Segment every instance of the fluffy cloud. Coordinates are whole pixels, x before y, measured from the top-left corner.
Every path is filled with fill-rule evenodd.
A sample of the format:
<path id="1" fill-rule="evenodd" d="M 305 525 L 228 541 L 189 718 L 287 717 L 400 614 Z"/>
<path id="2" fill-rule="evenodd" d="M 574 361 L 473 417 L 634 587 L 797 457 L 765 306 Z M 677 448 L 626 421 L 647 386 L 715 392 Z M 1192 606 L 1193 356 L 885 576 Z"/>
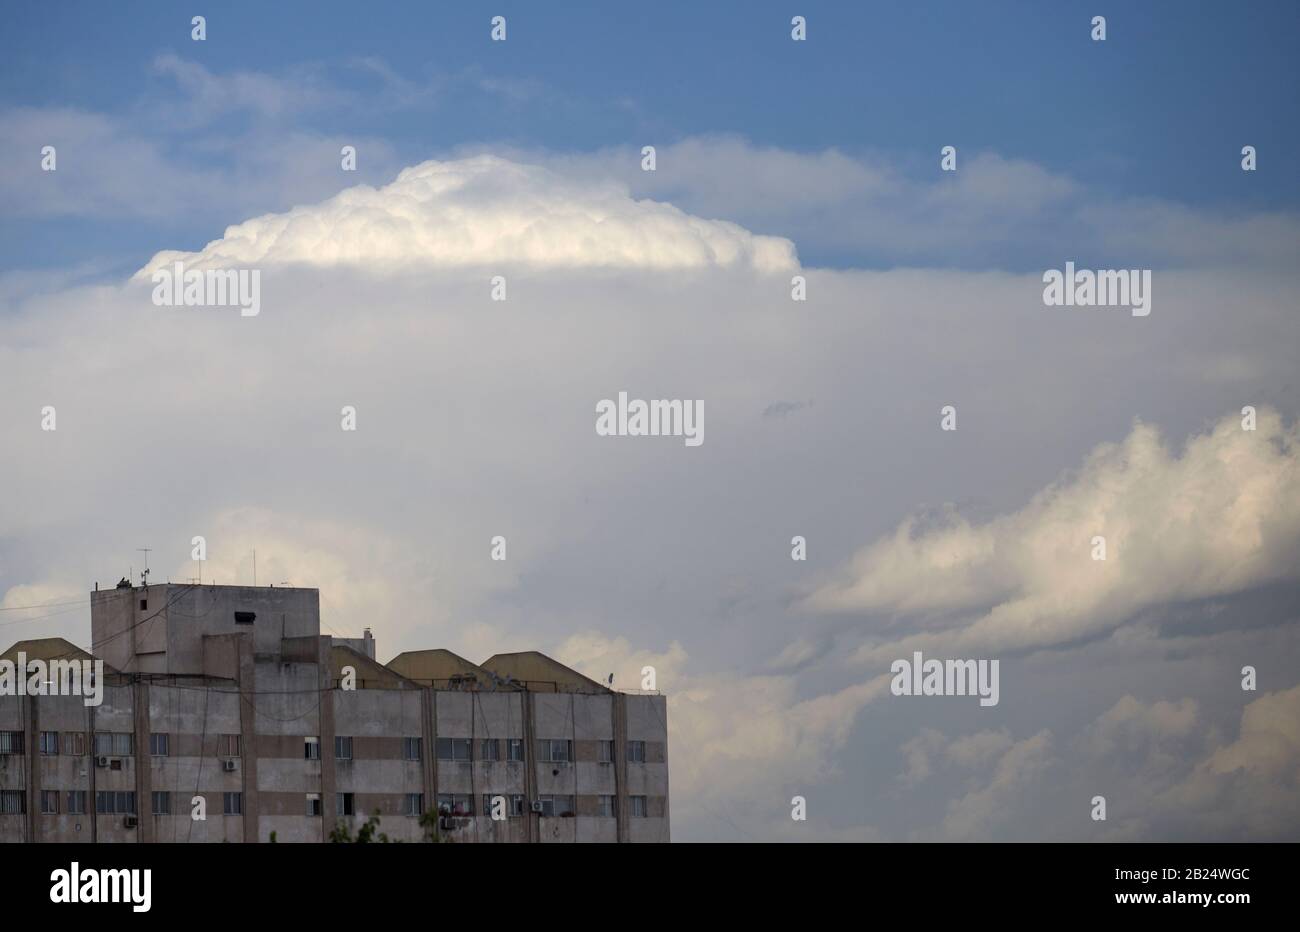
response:
<path id="1" fill-rule="evenodd" d="M 598 173 L 622 178 L 636 195 L 667 199 L 696 214 L 728 217 L 752 229 L 791 237 L 806 255 L 823 255 L 858 265 L 910 265 L 981 268 L 1057 268 L 1065 258 L 1087 255 L 1132 265 L 1216 267 L 1231 265 L 1289 267 L 1300 239 L 1300 215 L 1288 210 L 1230 211 L 1148 198 L 1120 197 L 1039 164 L 986 151 L 960 151 L 957 172 L 939 172 L 937 151 L 920 165 L 896 156 L 831 149 L 807 152 L 753 144 L 742 137 L 715 135 L 689 138 L 658 148 L 658 172 L 640 172 L 634 151 L 615 149 L 580 155 L 533 152 L 528 155 L 576 178 Z"/>
<path id="2" fill-rule="evenodd" d="M 1177 702 L 1159 701 L 1147 705 L 1129 694 L 1122 698 L 1093 724 L 1087 735 L 1087 742 L 1093 754 L 1104 755 L 1161 745 L 1169 740 L 1181 740 L 1192 734 L 1197 724 L 1198 703 L 1188 697 Z"/>
<path id="3" fill-rule="evenodd" d="M 976 525 L 954 514 L 939 528 L 921 529 L 912 519 L 857 554 L 839 579 L 816 590 L 806 602 L 812 610 L 912 616 L 956 616 L 950 632 L 917 634 L 862 651 L 863 660 L 941 645 L 956 651 L 988 652 L 1046 647 L 1109 631 L 1150 606 L 1217 596 L 1300 577 L 1300 436 L 1275 411 L 1263 410 L 1256 431 L 1243 431 L 1240 417 L 1227 416 L 1207 432 L 1190 437 L 1181 453 L 1170 450 L 1153 427 L 1138 424 L 1122 443 L 1098 446 L 1075 472 L 1044 489 L 1019 511 Z M 1093 536 L 1105 537 L 1106 560 L 1093 560 Z"/>
<path id="4" fill-rule="evenodd" d="M 951 801 L 939 826 L 939 838 L 966 841 L 989 837 L 992 830 L 1022 805 L 1026 790 L 1042 782 L 1049 776 L 1057 762 L 1053 754 L 1051 731 L 1043 729 L 1030 737 L 1013 743 L 999 754 L 991 775 L 982 784 Z"/>
<path id="5" fill-rule="evenodd" d="M 1016 741 L 1007 729 L 987 730 L 953 738 L 928 727 L 900 746 L 903 767 L 896 780 L 911 813 L 927 813 L 924 793 L 947 801 L 938 818 L 915 818 L 908 832 L 911 838 L 959 840 L 1020 838 L 1131 841 L 1155 838 L 1184 841 L 1293 840 L 1300 828 L 1300 685 L 1247 701 L 1229 738 L 1200 714 L 1200 704 L 1192 699 L 1146 701 L 1126 695 L 1064 742 L 1046 729 Z M 1089 816 L 1094 795 L 1106 797 L 1107 819 L 1094 822 Z"/>
<path id="6" fill-rule="evenodd" d="M 793 246 L 788 240 L 754 235 L 735 224 L 692 217 L 669 204 L 632 199 L 621 186 L 576 184 L 537 166 L 521 165 L 491 155 L 446 162 L 431 161 L 403 170 L 393 183 L 378 189 L 362 186 L 345 190 L 324 203 L 259 217 L 232 227 L 197 253 L 162 251 L 139 273 L 139 278 L 179 260 L 193 267 L 221 267 L 284 263 L 331 265 L 453 267 L 498 264 L 570 268 L 637 268 L 665 270 L 739 266 L 762 272 L 786 271 L 798 266 Z"/>
<path id="7" fill-rule="evenodd" d="M 1215 774 L 1229 774 L 1244 770 L 1268 777 L 1283 777 L 1295 785 L 1300 779 L 1300 685 L 1289 690 L 1264 695 L 1250 703 L 1243 711 L 1239 736 L 1233 743 L 1216 750 L 1205 763 L 1205 770 Z"/>
<path id="8" fill-rule="evenodd" d="M 1090 726 L 1079 746 L 1089 753 L 1097 749 L 1097 735 L 1123 733 L 1124 745 L 1111 744 L 1107 749 L 1113 758 L 1101 769 L 1094 760 L 1080 760 L 1076 772 L 1091 774 L 1093 782 L 1109 784 L 1107 838 L 1121 840 L 1161 837 L 1187 841 L 1294 840 L 1300 832 L 1300 689 L 1300 685 L 1262 695 L 1244 704 L 1233 736 L 1223 738 L 1217 729 L 1195 720 L 1197 704 L 1192 701 L 1144 703 L 1127 697 Z"/>
<path id="9" fill-rule="evenodd" d="M 656 668 L 659 688 L 667 693 L 671 740 L 670 773 L 675 818 L 700 826 L 738 818 L 769 831 L 789 825 L 789 793 L 809 793 L 835 771 L 835 757 L 852 733 L 856 717 L 868 702 L 882 694 L 888 682 L 885 676 L 812 697 L 799 698 L 797 678 L 785 675 L 743 675 L 687 671 L 687 652 L 675 641 L 664 654 L 633 649 L 627 640 L 590 632 L 571 637 L 556 649 L 555 656 L 601 682 L 613 670 L 616 684 L 639 685 L 640 671 L 646 664 Z"/>

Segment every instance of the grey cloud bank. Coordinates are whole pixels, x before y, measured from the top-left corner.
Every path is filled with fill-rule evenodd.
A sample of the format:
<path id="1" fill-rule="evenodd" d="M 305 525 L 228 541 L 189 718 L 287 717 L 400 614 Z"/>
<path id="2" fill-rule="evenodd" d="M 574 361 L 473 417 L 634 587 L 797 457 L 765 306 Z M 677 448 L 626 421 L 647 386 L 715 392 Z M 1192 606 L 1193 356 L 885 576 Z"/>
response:
<path id="1" fill-rule="evenodd" d="M 1261 587 L 1293 585 L 1295 441 L 1295 273 L 1161 273 L 1160 312 L 1138 322 L 1128 315 L 1064 315 L 1043 306 L 1040 274 L 808 270 L 809 301 L 791 302 L 788 276 L 768 273 L 752 233 L 601 189 L 597 195 L 548 186 L 549 174 L 487 162 L 438 168 L 454 182 L 465 242 L 368 240 L 357 202 L 399 219 L 401 187 L 386 186 L 241 226 L 198 254 L 203 262 L 264 259 L 262 312 L 254 319 L 151 304 L 147 279 L 26 296 L 0 320 L 0 415 L 15 425 L 0 482 L 23 493 L 0 499 L 0 605 L 80 597 L 91 580 L 123 573 L 141 542 L 153 547 L 154 578 L 191 577 L 190 537 L 207 536 L 206 579 L 249 581 L 254 546 L 260 577 L 320 587 L 326 624 L 371 623 L 385 653 L 436 641 L 476 656 L 475 644 L 543 646 L 595 676 L 630 683 L 651 662 L 670 701 L 675 838 L 794 837 L 787 801 L 795 791 L 817 799 L 807 830 L 831 837 L 1082 837 L 1052 780 L 1102 747 L 1105 772 L 1138 800 L 1107 827 L 1128 837 L 1159 838 L 1225 832 L 1224 795 L 1248 791 L 1278 812 L 1296 797 L 1284 745 L 1297 652 L 1293 603 L 1244 632 L 1208 609 Z M 927 657 L 966 657 L 963 642 L 1006 650 L 996 708 L 888 702 L 888 664 L 920 637 Z M 509 301 L 493 303 L 479 259 L 509 258 L 485 238 L 520 200 L 556 230 L 588 230 L 598 205 L 620 218 L 652 217 L 655 236 L 592 247 L 617 262 L 575 263 L 587 240 L 516 241 L 535 260 L 511 275 Z M 592 430 L 593 404 L 624 385 L 647 397 L 708 400 L 708 444 L 607 441 Z M 85 618 L 76 612 L 13 625 L 14 637 L 56 634 L 84 641 Z M 1094 525 L 1127 521 L 1099 578 L 1086 552 Z M 1164 630 L 1143 615 L 1175 604 L 1205 607 L 1203 626 Z M 1296 837 L 1296 819 L 1265 820 L 1243 801 L 1238 832 Z M 930 825 L 901 825 L 893 814 L 904 772 L 916 811 L 934 813 Z M 1261 692 L 1240 693 L 1240 655 L 1260 657 Z M 1207 731 L 1199 743 L 1164 705 L 1188 702 Z M 903 745 L 934 730 L 926 780 Z M 793 417 L 758 417 L 776 398 L 817 399 Z M 1244 404 L 1261 408 L 1258 431 L 1230 433 Z M 808 563 L 789 560 L 791 534 L 808 537 Z M 508 536 L 510 560 L 489 561 L 488 540 Z M 940 431 L 940 406 L 957 405 L 960 429 Z M 38 429 L 43 405 L 59 408 L 58 431 Z M 355 405 L 358 430 L 339 431 L 338 410 Z M 1072 528 L 1083 535 L 1078 565 L 1064 556 Z M 1151 714 L 1110 709 L 1129 694 Z M 467 260 L 421 262 L 422 249 Z M 395 254 L 403 274 L 376 273 Z M 1170 732 L 1151 752 L 1140 737 Z M 778 271 L 795 255 L 775 246 Z"/>

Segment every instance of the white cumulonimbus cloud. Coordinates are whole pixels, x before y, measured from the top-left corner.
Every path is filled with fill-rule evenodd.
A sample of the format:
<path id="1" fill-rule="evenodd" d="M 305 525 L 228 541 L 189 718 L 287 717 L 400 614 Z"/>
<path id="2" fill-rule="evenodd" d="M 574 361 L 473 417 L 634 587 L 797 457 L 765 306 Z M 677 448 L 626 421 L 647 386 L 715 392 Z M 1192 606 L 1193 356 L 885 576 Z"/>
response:
<path id="1" fill-rule="evenodd" d="M 228 228 L 223 236 L 196 252 L 159 251 L 136 276 L 141 279 L 178 261 L 196 269 L 288 263 L 329 266 L 450 268 L 498 264 L 552 268 L 627 269 L 663 270 L 736 267 L 762 273 L 787 271 L 799 266 L 793 244 L 784 238 L 756 235 L 733 223 L 695 217 L 667 203 L 634 199 L 620 183 L 581 184 L 542 167 L 485 155 L 450 161 L 428 161 L 403 170 L 391 184 L 378 188 L 363 185 L 350 188 L 321 203 L 257 217 Z"/>
<path id="2" fill-rule="evenodd" d="M 919 530 L 915 521 L 904 521 L 894 533 L 859 552 L 839 578 L 814 591 L 805 605 L 821 611 L 955 619 L 949 631 L 915 634 L 860 650 L 857 658 L 873 663 L 906 650 L 934 647 L 979 651 L 1030 649 L 1061 645 L 1115 628 L 1150 606 L 1225 595 L 1298 577 L 1300 545 L 1300 435 L 1275 412 L 1261 409 L 1256 430 L 1244 430 L 1239 416 L 1226 416 L 1210 431 L 1190 438 L 1181 454 L 1170 450 L 1153 427 L 1138 423 L 1122 443 L 1097 446 L 1079 470 L 1039 492 L 1020 510 L 979 525 L 957 517 L 937 529 Z M 1104 538 L 1105 560 L 1100 557 L 1098 537 Z"/>

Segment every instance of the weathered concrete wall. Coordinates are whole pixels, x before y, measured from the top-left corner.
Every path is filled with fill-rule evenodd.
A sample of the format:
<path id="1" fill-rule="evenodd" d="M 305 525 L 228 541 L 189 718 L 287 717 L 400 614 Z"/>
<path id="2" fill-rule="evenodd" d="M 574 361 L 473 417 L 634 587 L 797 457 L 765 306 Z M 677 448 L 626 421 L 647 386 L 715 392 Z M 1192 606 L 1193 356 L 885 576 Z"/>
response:
<path id="1" fill-rule="evenodd" d="M 24 754 L 0 756 L 0 788 L 24 790 L 27 813 L 0 816 L 0 840 L 214 842 L 266 841 L 274 831 L 279 842 L 320 842 L 336 823 L 336 794 L 354 794 L 354 829 L 377 809 L 389 838 L 416 841 L 423 835 L 417 816 L 407 814 L 407 794 L 422 794 L 424 810 L 436 807 L 438 793 L 470 796 L 474 813 L 449 833 L 457 842 L 667 841 L 669 821 L 666 706 L 663 696 L 615 694 L 581 677 L 581 692 L 427 689 L 393 678 L 405 688 L 333 689 L 331 639 L 319 637 L 317 590 L 161 585 L 129 590 L 105 590 L 92 594 L 92 635 L 108 665 L 141 674 L 105 685 L 103 705 L 89 710 L 80 697 L 0 697 L 0 729 L 24 734 Z M 95 814 L 96 792 L 136 792 L 136 827 L 125 825 L 125 813 Z M 107 766 L 95 766 L 94 734 L 132 734 L 133 754 L 114 754 Z M 502 655 L 522 671 L 554 679 L 573 672 L 540 655 Z M 538 816 L 528 805 L 546 796 L 572 797 L 574 816 Z M 486 796 L 523 797 L 524 813 L 493 822 Z M 436 760 L 438 737 L 470 740 L 470 760 Z M 542 738 L 570 742 L 570 760 L 541 760 Z M 39 754 L 42 731 L 60 733 L 60 754 Z M 59 812 L 40 813 L 41 789 L 59 791 Z M 170 814 L 153 815 L 151 791 L 170 793 Z M 87 813 L 67 812 L 68 791 L 85 791 Z M 336 760 L 334 736 L 352 738 L 352 759 Z M 224 815 L 226 793 L 241 794 L 243 814 Z M 150 754 L 150 734 L 168 735 L 167 754 Z M 65 737 L 80 733 L 84 754 L 64 753 Z M 408 761 L 403 738 L 421 738 L 418 759 Z M 306 737 L 319 738 L 320 760 L 305 758 Z M 206 821 L 190 818 L 195 796 L 206 801 Z M 525 761 L 509 761 L 510 739 L 523 743 Z M 629 818 L 632 796 L 645 797 L 645 815 Z M 644 760 L 628 761 L 629 743 L 645 742 Z M 307 815 L 308 794 L 319 795 L 322 816 Z M 255 612 L 253 624 L 236 624 L 234 611 Z M 222 736 L 240 736 L 234 754 Z M 611 741 L 613 761 L 599 760 Z"/>
<path id="2" fill-rule="evenodd" d="M 255 655 L 279 656 L 281 638 L 314 637 L 319 634 L 319 590 L 312 589 L 230 586 L 189 586 L 166 584 L 144 588 L 103 590 L 92 593 L 92 643 L 97 656 L 120 671 L 196 675 L 204 673 L 204 636 L 253 633 Z M 236 612 L 253 612 L 256 618 L 250 625 L 235 622 Z"/>

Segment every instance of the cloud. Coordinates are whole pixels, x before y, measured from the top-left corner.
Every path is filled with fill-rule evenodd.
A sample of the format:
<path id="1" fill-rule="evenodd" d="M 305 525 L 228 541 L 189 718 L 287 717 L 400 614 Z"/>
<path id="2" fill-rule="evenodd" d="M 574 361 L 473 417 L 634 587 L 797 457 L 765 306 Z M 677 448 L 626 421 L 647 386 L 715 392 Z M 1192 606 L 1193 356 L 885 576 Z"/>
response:
<path id="1" fill-rule="evenodd" d="M 849 660 L 861 644 L 962 624 L 1049 574 L 995 532 L 991 573 L 959 571 L 996 522 L 965 514 L 971 542 L 948 541 L 950 574 L 925 577 L 940 526 L 914 520 L 913 591 L 879 589 L 908 611 L 799 612 L 798 596 L 866 541 L 893 541 L 900 521 L 945 500 L 982 502 L 983 514 L 1039 514 L 1024 503 L 1105 437 L 1123 437 L 1135 413 L 1176 436 L 1267 392 L 1293 413 L 1294 275 L 1167 274 L 1152 318 L 1044 310 L 1038 274 L 809 270 L 809 302 L 792 304 L 787 277 L 769 275 L 741 245 L 729 264 L 707 242 L 762 240 L 665 205 L 639 202 L 608 177 L 567 178 L 555 168 L 468 159 L 410 169 L 447 174 L 378 189 L 358 188 L 293 215 L 254 220 L 209 258 L 257 257 L 265 270 L 262 315 L 246 319 L 226 308 L 156 308 L 147 282 L 11 282 L 12 304 L 0 318 L 0 422 L 7 426 L 0 503 L 0 590 L 22 605 L 118 579 L 149 545 L 155 577 L 190 578 L 190 537 L 207 535 L 205 578 L 249 582 L 256 546 L 259 581 L 320 587 L 327 629 L 349 636 L 372 626 L 382 655 L 443 645 L 476 660 L 502 649 L 543 649 L 623 686 L 638 686 L 642 664 L 655 665 L 668 698 L 675 838 L 908 837 L 914 828 L 889 794 L 916 791 L 938 827 L 951 802 L 972 795 L 948 826 L 962 837 L 1079 837 L 1079 823 L 1049 822 L 994 776 L 1012 746 L 1050 729 L 1054 747 L 1075 753 L 1075 707 L 1100 715 L 1139 681 L 1156 695 L 1187 668 L 1149 660 L 1172 649 L 1204 666 L 1201 688 L 1175 686 L 1198 703 L 1198 728 L 1222 718 L 1221 669 L 1244 641 L 1227 608 L 1170 639 L 1154 625 L 1136 660 L 1110 641 L 1104 695 L 1084 702 L 1065 649 L 1051 653 L 1066 674 L 1036 693 L 1005 663 L 1003 705 L 979 714 L 974 733 L 929 751 L 929 776 L 901 786 L 890 751 L 924 728 L 958 735 L 963 705 L 880 701 L 887 679 Z M 1270 414 L 1246 447 L 1224 446 L 1225 465 L 1198 485 L 1157 441 L 1149 482 L 1214 520 L 1239 513 L 1220 500 L 1234 487 L 1265 496 L 1291 490 L 1275 458 L 1290 455 Z M 703 448 L 595 435 L 594 403 L 624 388 L 639 395 L 705 399 L 711 426 Z M 509 301 L 490 301 L 487 278 L 535 248 L 523 235 L 500 246 L 487 233 L 520 216 L 551 232 L 590 227 L 599 210 L 619 219 L 609 237 L 615 265 L 571 265 L 588 240 L 542 239 L 536 262 L 510 274 Z M 89 639 L 85 606 L 13 628 L 17 633 Z M 1136 501 L 1122 443 L 1116 469 L 1078 472 L 1108 480 L 1119 499 L 1097 512 L 1112 523 Z M 1248 649 L 1281 665 L 1296 653 L 1286 631 L 1253 629 Z M 1214 573 L 1264 579 L 1236 546 L 1207 557 Z M 1195 804 L 1133 831 L 1165 838 L 1196 822 Z M 1191 758 L 1175 771 L 1138 769 L 1132 798 L 1150 801 Z M 1144 549 L 1121 527 L 1107 566 L 1088 569 L 1110 574 Z M 817 399 L 779 422 L 759 415 L 777 399 Z M 937 406 L 957 400 L 962 430 L 941 434 Z M 1148 566 L 1147 592 L 1167 592 L 1164 565 Z M 811 821 L 791 823 L 789 799 L 807 796 Z M 789 559 L 793 534 L 808 537 L 809 561 Z M 340 431 L 340 406 L 357 406 L 358 430 Z M 1117 739 L 1103 766 L 1123 768 L 1128 745 Z M 39 411 L 57 405 L 58 431 L 40 431 Z M 1166 528 L 1174 570 L 1189 545 Z M 489 540 L 507 536 L 509 560 L 491 561 Z M 1207 362 L 1245 359 L 1227 380 Z M 374 258 L 408 227 L 392 261 Z M 1167 754 L 1213 750 L 1166 741 Z"/>
<path id="2" fill-rule="evenodd" d="M 798 698 L 796 677 L 785 675 L 746 675 L 688 672 L 688 653 L 675 641 L 662 653 L 633 649 L 627 639 L 588 632 L 570 637 L 557 647 L 554 656 L 602 683 L 610 671 L 615 672 L 615 684 L 638 685 L 644 665 L 656 668 L 659 688 L 667 693 L 671 741 L 670 776 L 675 817 L 685 822 L 709 823 L 747 814 L 768 830 L 789 823 L 789 796 L 773 787 L 789 788 L 790 793 L 809 793 L 835 772 L 834 757 L 851 735 L 856 717 L 869 701 L 885 692 L 886 676 L 811 697 Z"/>
<path id="3" fill-rule="evenodd" d="M 1256 431 L 1243 431 L 1240 416 L 1228 415 L 1207 432 L 1190 437 L 1181 453 L 1169 449 L 1152 426 L 1138 424 L 1122 443 L 1097 446 L 1080 468 L 1039 492 L 1020 510 L 977 525 L 954 513 L 938 528 L 921 528 L 911 519 L 855 556 L 840 576 L 809 595 L 805 606 L 817 611 L 902 616 L 954 616 L 944 633 L 915 634 L 863 649 L 859 659 L 873 661 L 941 644 L 951 651 L 983 653 L 1057 646 L 1110 631 L 1150 606 L 1219 596 L 1300 577 L 1300 436 L 1275 411 L 1261 410 Z M 1105 537 L 1106 560 L 1093 560 L 1093 536 Z"/>
<path id="4" fill-rule="evenodd" d="M 1045 780 L 1058 762 L 1053 754 L 1051 730 L 1043 729 L 1030 737 L 1013 743 L 999 754 L 992 775 L 980 786 L 951 801 L 939 827 L 940 837 L 951 840 L 971 840 L 989 837 L 994 828 L 1022 805 L 1024 792 Z"/>
<path id="5" fill-rule="evenodd" d="M 191 122 L 203 123 L 228 112 L 245 111 L 267 118 L 281 118 L 308 110 L 338 105 L 349 97 L 342 90 L 326 81 L 317 69 L 307 67 L 295 69 L 285 76 L 276 76 L 264 72 L 240 71 L 217 74 L 199 62 L 186 60 L 169 53 L 158 56 L 153 63 L 153 73 L 173 79 L 186 98 L 186 111 Z"/>
<path id="6" fill-rule="evenodd" d="M 42 219 L 78 217 L 116 223 L 143 220 L 169 228 L 176 223 L 218 222 L 272 205 L 320 197 L 339 188 L 341 146 L 352 145 L 359 151 L 359 176 L 376 179 L 398 168 L 390 145 L 368 136 L 323 135 L 281 127 L 260 127 L 204 139 L 201 145 L 175 133 L 175 124 L 144 122 L 66 108 L 18 108 L 0 111 L 0 135 L 15 141 L 0 157 L 0 210 L 17 217 Z M 39 154 L 46 144 L 56 147 L 57 170 L 42 172 Z"/>
<path id="7" fill-rule="evenodd" d="M 622 178 L 636 195 L 668 199 L 694 214 L 728 217 L 754 230 L 792 238 L 806 256 L 827 257 L 831 264 L 876 267 L 901 266 L 1026 269 L 1059 267 L 1066 259 L 1151 267 L 1289 266 L 1300 243 L 1300 215 L 1293 210 L 1249 211 L 1188 205 L 1156 198 L 1116 196 L 1043 165 L 989 151 L 959 150 L 957 171 L 939 171 L 939 152 L 921 162 L 873 151 L 800 151 L 757 144 L 735 135 L 702 135 L 657 147 L 657 172 L 642 172 L 635 152 L 624 148 L 579 154 L 535 153 L 531 156 L 578 178 L 596 173 Z"/>
<path id="8" fill-rule="evenodd" d="M 16 108 L 0 112 L 0 135 L 14 143 L 6 149 L 4 170 L 0 172 L 0 206 L 8 215 L 50 217 L 85 216 L 101 217 L 142 216 L 159 219 L 173 212 L 178 204 L 209 203 L 206 192 L 215 185 L 218 174 L 209 169 L 177 167 L 156 142 L 126 129 L 116 120 L 102 115 L 69 108 Z M 46 145 L 55 147 L 58 167 L 53 172 L 42 172 L 39 154 Z"/>
<path id="9" fill-rule="evenodd" d="M 453 267 L 496 264 L 573 268 L 641 268 L 661 270 L 740 266 L 763 272 L 787 271 L 798 266 L 793 245 L 787 240 L 754 235 L 730 222 L 700 220 L 668 204 L 634 200 L 619 186 L 573 184 L 540 167 L 513 163 L 491 155 L 448 162 L 431 161 L 403 170 L 394 182 L 379 189 L 363 186 L 347 189 L 324 203 L 257 218 L 232 227 L 197 253 L 159 252 L 138 275 L 147 279 L 153 270 L 181 260 L 193 268 L 274 264 Z"/>
<path id="10" fill-rule="evenodd" d="M 1177 702 L 1159 701 L 1150 704 L 1144 703 L 1127 694 L 1095 722 L 1088 732 L 1086 739 L 1091 753 L 1100 756 L 1141 749 L 1188 737 L 1197 726 L 1198 704 L 1193 699 L 1185 698 Z"/>
<path id="11" fill-rule="evenodd" d="M 1046 729 L 1016 741 L 1008 729 L 988 730 L 954 738 L 926 727 L 900 747 L 903 765 L 894 782 L 906 796 L 908 813 L 927 812 L 927 799 L 948 799 L 940 819 L 910 821 L 911 838 L 957 840 L 1086 839 L 1110 841 L 1175 840 L 1179 841 L 1294 840 L 1300 826 L 1300 685 L 1253 699 L 1242 708 L 1234 736 L 1223 738 L 1217 725 L 1203 719 L 1200 703 L 1192 699 L 1143 701 L 1128 694 L 1086 724 L 1070 740 L 1058 741 L 1055 733 Z M 1107 800 L 1107 819 L 1091 820 L 1091 799 L 1098 794 Z"/>
<path id="12" fill-rule="evenodd" d="M 1206 771 L 1216 774 L 1230 774 L 1239 771 L 1246 771 L 1266 777 L 1281 777 L 1287 779 L 1295 786 L 1300 779 L 1300 685 L 1286 691 L 1266 694 L 1250 703 L 1243 711 L 1239 737 L 1232 744 L 1217 749 L 1204 764 Z"/>
<path id="13" fill-rule="evenodd" d="M 1124 746 L 1114 745 L 1109 768 L 1099 771 L 1095 762 L 1079 761 L 1078 772 L 1093 774 L 1093 783 L 1109 785 L 1106 839 L 1129 840 L 1157 837 L 1186 841 L 1293 840 L 1300 836 L 1300 689 L 1300 685 L 1262 695 L 1242 707 L 1234 737 L 1224 738 L 1197 719 L 1197 704 L 1192 701 L 1142 703 L 1127 697 L 1087 728 L 1081 747 L 1092 753 L 1097 747 L 1097 735 L 1124 733 Z"/>

